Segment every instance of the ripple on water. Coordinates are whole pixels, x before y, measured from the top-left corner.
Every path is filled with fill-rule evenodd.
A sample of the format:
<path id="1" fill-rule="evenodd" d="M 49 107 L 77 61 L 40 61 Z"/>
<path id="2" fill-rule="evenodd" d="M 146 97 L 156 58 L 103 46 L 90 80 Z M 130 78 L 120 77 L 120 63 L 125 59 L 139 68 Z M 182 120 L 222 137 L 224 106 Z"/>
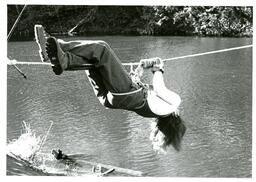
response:
<path id="1" fill-rule="evenodd" d="M 241 50 L 168 62 L 165 66 L 165 80 L 167 87 L 179 94 L 182 99 L 180 110 L 181 116 L 187 124 L 187 131 L 182 145 L 182 149 L 179 153 L 170 148 L 166 155 L 160 155 L 153 151 L 149 137 L 152 119 L 146 119 L 127 111 L 104 109 L 95 98 L 86 78 L 84 72 L 66 72 L 60 76 L 55 76 L 48 67 L 32 66 L 21 66 L 21 69 L 29 76 L 27 80 L 23 79 L 12 67 L 8 66 L 7 94 L 7 140 L 18 138 L 20 134 L 22 120 L 29 122 L 40 133 L 44 133 L 49 126 L 49 121 L 53 120 L 54 124 L 43 150 L 49 152 L 54 148 L 60 148 L 67 153 L 80 153 L 93 156 L 90 160 L 143 171 L 150 176 L 216 177 L 251 177 L 251 143 L 252 79 L 252 52 L 250 48 Z M 132 60 L 136 61 L 143 58 L 154 57 L 168 58 L 202 52 L 243 45 L 251 43 L 251 39 L 175 37 L 107 37 L 100 37 L 108 42 L 122 59 L 128 61 Z M 13 42 L 8 44 L 8 55 L 20 61 L 39 61 L 38 51 L 35 42 Z M 12 165 L 7 165 L 7 170 L 26 175 L 31 175 L 28 169 L 14 169 Z M 147 71 L 145 81 L 150 82 L 152 75 Z"/>

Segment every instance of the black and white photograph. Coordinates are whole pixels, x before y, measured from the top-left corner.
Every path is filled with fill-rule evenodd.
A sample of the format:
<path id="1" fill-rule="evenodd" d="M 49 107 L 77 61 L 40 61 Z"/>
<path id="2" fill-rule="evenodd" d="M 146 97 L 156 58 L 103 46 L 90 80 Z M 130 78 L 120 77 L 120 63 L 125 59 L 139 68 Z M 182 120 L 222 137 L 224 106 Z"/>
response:
<path id="1" fill-rule="evenodd" d="M 6 147 L 6 177 L 15 176 L 62 176 L 102 178 L 123 177 L 229 178 L 241 178 L 252 179 L 253 92 L 253 14 L 254 8 L 252 4 L 230 5 L 151 4 L 85 4 L 59 4 L 62 2 L 47 4 L 35 4 L 27 2 L 20 3 L 4 3 L 7 15 L 6 30 L 7 51 L 5 60 L 6 76 Z"/>

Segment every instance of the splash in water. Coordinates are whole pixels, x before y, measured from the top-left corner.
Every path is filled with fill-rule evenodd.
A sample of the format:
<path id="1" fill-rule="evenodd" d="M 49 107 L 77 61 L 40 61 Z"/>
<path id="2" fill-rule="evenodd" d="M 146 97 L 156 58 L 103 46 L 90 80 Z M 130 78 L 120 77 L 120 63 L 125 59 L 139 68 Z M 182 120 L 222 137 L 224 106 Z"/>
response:
<path id="1" fill-rule="evenodd" d="M 98 174 L 89 170 L 81 169 L 76 165 L 70 165 L 65 162 L 57 161 L 50 153 L 46 154 L 47 153 L 41 153 L 40 151 L 45 142 L 47 136 L 50 130 L 51 126 L 49 128 L 45 136 L 37 136 L 35 131 L 31 129 L 30 125 L 23 121 L 22 123 L 23 129 L 21 136 L 17 139 L 10 141 L 7 146 L 7 155 L 11 156 L 15 158 L 24 162 L 24 164 L 37 170 L 39 170 L 50 175 L 57 175 L 80 176 L 84 176 L 88 175 L 93 176 L 99 176 Z"/>
<path id="2" fill-rule="evenodd" d="M 13 155 L 13 154 L 21 158 L 30 162 L 33 162 L 34 158 L 39 151 L 40 151 L 41 145 L 44 139 L 44 137 L 38 136 L 36 136 L 36 133 L 30 127 L 30 125 L 23 121 L 23 130 L 21 136 L 17 139 L 12 140 L 7 146 L 7 153 L 11 155 Z"/>
<path id="3" fill-rule="evenodd" d="M 35 168 L 47 173 L 57 173 L 57 172 L 54 168 L 54 158 L 53 156 L 49 154 L 41 153 L 40 151 L 45 141 L 47 135 L 43 136 L 37 136 L 35 131 L 31 129 L 30 124 L 29 124 L 24 121 L 22 122 L 23 130 L 21 136 L 17 139 L 15 139 L 9 142 L 7 146 L 7 153 L 8 155 L 23 161 L 31 167 Z"/>

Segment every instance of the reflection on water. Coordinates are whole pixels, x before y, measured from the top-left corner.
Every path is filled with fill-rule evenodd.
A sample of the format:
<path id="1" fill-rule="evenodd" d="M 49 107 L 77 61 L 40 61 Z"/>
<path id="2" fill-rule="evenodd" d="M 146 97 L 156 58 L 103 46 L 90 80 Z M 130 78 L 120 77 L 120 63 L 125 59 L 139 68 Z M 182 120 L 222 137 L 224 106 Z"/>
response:
<path id="1" fill-rule="evenodd" d="M 55 76 L 48 67 L 38 66 L 21 66 L 22 70 L 28 75 L 28 80 L 23 79 L 12 67 L 8 67 L 7 141 L 20 137 L 21 124 L 23 120 L 30 123 L 32 128 L 40 134 L 45 133 L 51 119 L 54 123 L 53 128 L 43 149 L 44 152 L 49 152 L 54 148 L 60 148 L 67 153 L 82 153 L 94 156 L 93 160 L 99 162 L 142 171 L 151 176 L 224 177 L 251 177 L 251 148 L 252 120 L 251 116 L 252 108 L 252 49 L 245 49 L 235 51 L 175 61 L 166 63 L 165 70 L 165 80 L 167 87 L 180 94 L 182 101 L 180 112 L 188 127 L 181 152 L 176 152 L 171 147 L 166 155 L 157 154 L 152 148 L 149 138 L 151 122 L 155 119 L 145 119 L 129 111 L 104 109 L 96 99 L 83 71 L 75 72 L 66 72 L 60 76 Z M 213 38 L 174 37 L 114 37 L 108 36 L 89 39 L 102 39 L 109 42 L 123 62 L 136 61 L 142 58 L 157 57 L 166 58 L 250 44 L 253 40 L 249 39 Z M 10 42 L 8 46 L 8 55 L 20 61 L 39 61 L 38 50 L 35 42 Z M 151 73 L 147 71 L 145 81 L 151 81 Z M 9 164 L 7 167 L 9 171 L 15 165 Z"/>

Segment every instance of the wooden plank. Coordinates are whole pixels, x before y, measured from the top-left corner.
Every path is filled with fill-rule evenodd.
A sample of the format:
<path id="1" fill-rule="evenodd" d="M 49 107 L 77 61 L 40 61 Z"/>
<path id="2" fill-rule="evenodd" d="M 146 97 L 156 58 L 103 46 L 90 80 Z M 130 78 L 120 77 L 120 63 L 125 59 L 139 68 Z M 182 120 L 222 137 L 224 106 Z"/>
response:
<path id="1" fill-rule="evenodd" d="M 104 168 L 110 169 L 114 169 L 116 172 L 126 174 L 133 176 L 139 176 L 137 177 L 143 176 L 143 172 L 129 169 L 125 168 L 118 167 L 110 165 L 98 163 L 97 162 L 83 161 L 79 161 L 78 163 L 82 165 L 85 164 L 94 166 L 98 166 L 99 165 Z"/>

